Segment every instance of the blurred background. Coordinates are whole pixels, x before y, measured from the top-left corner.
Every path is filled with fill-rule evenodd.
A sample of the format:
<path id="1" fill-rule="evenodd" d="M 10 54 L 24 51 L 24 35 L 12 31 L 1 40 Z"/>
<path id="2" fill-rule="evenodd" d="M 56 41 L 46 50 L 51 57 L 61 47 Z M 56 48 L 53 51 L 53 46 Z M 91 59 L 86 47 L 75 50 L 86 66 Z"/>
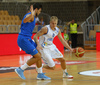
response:
<path id="1" fill-rule="evenodd" d="M 40 14 L 38 18 L 40 22 L 41 18 L 42 18 L 44 22 L 44 24 L 36 24 L 35 28 L 33 32 L 34 33 L 35 33 L 40 30 L 42 26 L 49 24 L 50 16 L 57 16 L 59 18 L 58 22 L 58 26 L 60 29 L 62 33 L 64 29 L 66 29 L 68 34 L 69 34 L 69 26 L 66 24 L 70 21 L 74 19 L 77 24 L 80 25 L 80 29 L 79 27 L 78 32 L 77 45 L 83 47 L 85 48 L 83 49 L 96 49 L 96 32 L 99 31 L 100 31 L 100 1 L 98 0 L 0 0 L 0 35 L 3 34 L 19 33 L 20 29 L 21 21 L 22 20 L 24 15 L 29 11 L 30 5 L 31 5 L 37 2 L 41 3 L 43 7 L 42 13 Z"/>

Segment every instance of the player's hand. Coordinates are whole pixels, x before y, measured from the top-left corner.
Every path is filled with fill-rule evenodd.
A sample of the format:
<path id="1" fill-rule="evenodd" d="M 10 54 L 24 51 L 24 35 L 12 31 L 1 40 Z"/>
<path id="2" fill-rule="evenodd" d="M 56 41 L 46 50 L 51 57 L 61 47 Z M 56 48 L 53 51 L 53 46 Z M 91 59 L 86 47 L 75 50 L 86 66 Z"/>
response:
<path id="1" fill-rule="evenodd" d="M 71 47 L 70 52 L 73 52 L 73 49 Z"/>
<path id="2" fill-rule="evenodd" d="M 38 43 L 37 48 L 38 51 L 43 50 L 42 46 L 39 44 Z"/>
<path id="3" fill-rule="evenodd" d="M 75 50 L 75 47 L 72 52 L 76 53 L 75 52 L 76 48 Z"/>
<path id="4" fill-rule="evenodd" d="M 75 53 L 75 49 L 72 49 L 71 47 L 70 51 Z"/>
<path id="5" fill-rule="evenodd" d="M 35 15 L 35 13 L 37 9 L 33 10 L 33 5 L 31 5 L 30 10 L 31 14 L 34 15 Z"/>

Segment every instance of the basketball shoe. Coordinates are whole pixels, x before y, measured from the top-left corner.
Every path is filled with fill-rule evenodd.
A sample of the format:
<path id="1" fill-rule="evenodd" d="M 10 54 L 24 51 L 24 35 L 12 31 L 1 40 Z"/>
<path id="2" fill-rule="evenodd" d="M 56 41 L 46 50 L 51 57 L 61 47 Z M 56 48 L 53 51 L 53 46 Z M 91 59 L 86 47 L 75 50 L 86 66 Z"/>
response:
<path id="1" fill-rule="evenodd" d="M 44 73 L 38 73 L 37 78 L 39 80 L 43 80 L 41 79 L 46 80 L 50 80 L 52 78 L 50 78 L 43 74 L 46 74 Z"/>
<path id="2" fill-rule="evenodd" d="M 20 68 L 16 68 L 15 71 L 21 79 L 25 80 L 26 79 L 23 73 L 25 71 L 23 70 L 19 67 Z"/>
<path id="3" fill-rule="evenodd" d="M 72 79 L 73 77 L 74 76 L 70 75 L 66 72 L 63 73 L 63 78 L 65 78 Z"/>

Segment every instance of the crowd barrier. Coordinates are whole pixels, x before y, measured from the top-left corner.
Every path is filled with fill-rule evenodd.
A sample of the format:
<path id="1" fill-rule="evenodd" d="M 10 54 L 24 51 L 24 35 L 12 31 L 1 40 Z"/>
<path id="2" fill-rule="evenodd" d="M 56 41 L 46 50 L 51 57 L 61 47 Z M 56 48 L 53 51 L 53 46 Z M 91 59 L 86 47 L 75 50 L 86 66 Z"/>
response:
<path id="1" fill-rule="evenodd" d="M 1 40 L 0 45 L 0 55 L 6 55 L 19 54 L 25 54 L 25 52 L 20 49 L 17 44 L 18 33 L 10 33 L 6 34 L 8 33 L 4 34 L 3 33 L 1 34 L 0 35 L 0 42 Z M 55 37 L 54 42 L 54 43 L 61 52 L 64 48 L 64 47 L 58 38 L 59 37 Z M 32 37 L 32 39 L 35 34 L 34 32 Z M 63 32 L 62 35 L 63 37 Z"/>

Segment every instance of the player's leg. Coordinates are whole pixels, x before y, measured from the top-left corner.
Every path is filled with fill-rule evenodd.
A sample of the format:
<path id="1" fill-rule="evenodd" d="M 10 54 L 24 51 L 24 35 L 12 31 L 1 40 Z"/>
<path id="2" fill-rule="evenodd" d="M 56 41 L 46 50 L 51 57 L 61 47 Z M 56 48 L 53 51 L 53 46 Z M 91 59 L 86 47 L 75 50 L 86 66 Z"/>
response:
<path id="1" fill-rule="evenodd" d="M 38 53 L 33 56 L 35 57 L 33 57 L 26 62 L 25 64 L 20 67 L 15 69 L 15 71 L 19 76 L 21 78 L 25 80 L 26 79 L 23 72 L 24 72 L 24 70 L 30 66 L 35 63 L 39 60 L 41 59 L 40 54 Z"/>
<path id="2" fill-rule="evenodd" d="M 40 52 L 39 54 L 35 46 L 31 40 L 29 39 L 24 39 L 26 38 L 23 39 L 22 37 L 20 41 L 19 39 L 19 43 L 18 43 L 19 45 L 27 54 L 31 54 L 33 57 L 28 60 L 25 64 L 20 67 L 16 69 L 15 68 L 15 72 L 19 75 L 20 78 L 25 79 L 26 79 L 23 73 L 26 68 L 27 68 L 38 61 L 41 61 L 41 57 Z M 42 65 L 43 64 L 40 64 L 40 68 Z M 23 42 L 23 43 L 22 44 L 22 42 Z"/>
<path id="3" fill-rule="evenodd" d="M 47 75 L 43 75 L 46 74 L 42 72 L 42 61 L 40 60 L 36 62 L 36 69 L 38 73 L 37 78 L 38 79 L 46 79 L 44 80 L 48 79 L 52 79 L 51 78 L 46 76 Z"/>
<path id="4" fill-rule="evenodd" d="M 36 64 L 36 68 L 38 69 L 37 72 L 38 72 L 37 79 L 52 79 L 44 75 L 45 73 L 42 72 L 42 63 L 41 59 L 37 61 Z M 32 41 L 31 40 L 32 44 L 34 44 L 35 47 L 37 47 L 36 43 L 35 43 Z M 38 51 L 40 55 L 41 57 L 41 53 Z"/>
<path id="5" fill-rule="evenodd" d="M 72 78 L 74 77 L 70 75 L 69 75 L 66 68 L 66 64 L 65 59 L 64 59 L 62 54 L 56 47 L 55 45 L 55 47 L 53 46 L 54 49 L 52 53 L 52 57 L 55 56 L 53 57 L 60 61 L 61 65 L 61 67 L 63 70 L 63 77 Z"/>
<path id="6" fill-rule="evenodd" d="M 43 68 L 51 70 L 54 70 L 55 68 L 55 66 L 51 67 L 49 67 L 46 63 L 45 65 L 44 63 Z"/>
<path id="7" fill-rule="evenodd" d="M 60 61 L 61 65 L 61 67 L 63 70 L 63 77 L 72 78 L 73 78 L 73 76 L 68 74 L 66 67 L 66 63 L 64 58 L 55 58 Z"/>
<path id="8" fill-rule="evenodd" d="M 40 51 L 42 58 L 45 64 L 44 63 L 43 68 L 54 70 L 55 68 L 55 64 L 51 56 L 50 50 L 48 49 L 42 48 L 44 49 Z"/>
<path id="9" fill-rule="evenodd" d="M 64 71 L 66 68 L 66 63 L 64 58 L 57 58 L 55 59 L 59 60 L 61 64 L 61 67 Z M 66 71 L 65 70 L 65 72 L 66 72 Z"/>

